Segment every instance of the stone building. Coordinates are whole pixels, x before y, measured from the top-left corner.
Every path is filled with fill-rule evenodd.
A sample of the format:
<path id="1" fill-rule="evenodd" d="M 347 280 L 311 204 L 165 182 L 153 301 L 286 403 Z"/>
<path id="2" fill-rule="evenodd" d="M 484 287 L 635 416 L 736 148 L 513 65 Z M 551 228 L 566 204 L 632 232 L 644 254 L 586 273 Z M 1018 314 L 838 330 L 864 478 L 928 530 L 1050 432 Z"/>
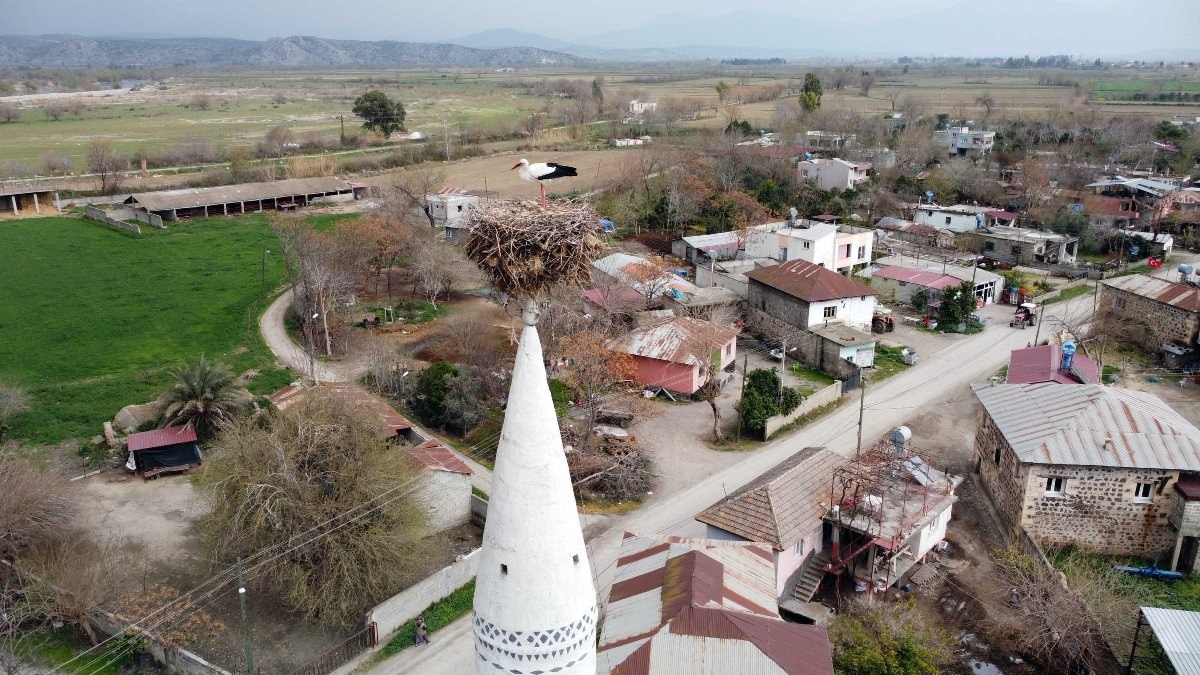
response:
<path id="1" fill-rule="evenodd" d="M 804 329 L 838 323 L 869 330 L 874 313 L 876 291 L 869 286 L 819 265 L 802 260 L 794 260 L 778 265 L 754 270 L 746 273 L 748 280 L 748 318 L 751 325 L 759 318 L 773 318 L 795 328 Z"/>
<path id="2" fill-rule="evenodd" d="M 978 421 L 974 445 L 975 468 L 1008 537 L 1016 539 L 1023 531 L 1044 547 L 1074 545 L 1085 551 L 1114 555 L 1129 555 L 1168 561 L 1171 569 L 1196 570 L 1197 535 L 1200 531 L 1200 484 L 1200 430 L 1156 397 L 1146 393 L 1097 385 L 1062 386 L 1057 383 L 974 385 L 973 389 L 983 406 Z"/>
<path id="3" fill-rule="evenodd" d="M 1146 275 L 1130 275 L 1103 280 L 1099 284 L 1100 294 L 1098 302 L 1102 309 L 1129 319 L 1132 326 L 1144 326 L 1146 330 L 1136 331 L 1131 337 L 1149 351 L 1157 353 L 1168 343 L 1175 343 L 1189 348 L 1195 345 L 1200 331 L 1200 288 L 1190 283 L 1177 282 Z"/>

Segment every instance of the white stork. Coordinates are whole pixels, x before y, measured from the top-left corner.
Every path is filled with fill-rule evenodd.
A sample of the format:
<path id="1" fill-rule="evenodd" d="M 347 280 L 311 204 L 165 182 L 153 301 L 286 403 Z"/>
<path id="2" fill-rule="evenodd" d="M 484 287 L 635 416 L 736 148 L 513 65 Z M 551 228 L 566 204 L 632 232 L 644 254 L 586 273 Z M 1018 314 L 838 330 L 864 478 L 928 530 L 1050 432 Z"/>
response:
<path id="1" fill-rule="evenodd" d="M 578 176 L 576 168 L 555 163 L 531 163 L 526 159 L 522 159 L 513 166 L 513 170 L 520 169 L 519 174 L 520 178 L 524 180 L 538 183 L 540 187 L 542 208 L 546 208 L 545 191 L 544 181 L 567 177 Z"/>

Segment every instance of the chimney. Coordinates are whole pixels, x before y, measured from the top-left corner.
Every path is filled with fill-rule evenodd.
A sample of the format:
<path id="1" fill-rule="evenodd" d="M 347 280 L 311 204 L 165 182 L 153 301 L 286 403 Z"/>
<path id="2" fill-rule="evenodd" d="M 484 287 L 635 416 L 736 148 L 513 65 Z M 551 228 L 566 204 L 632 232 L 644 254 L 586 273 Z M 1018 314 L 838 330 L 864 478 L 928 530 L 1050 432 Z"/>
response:
<path id="1" fill-rule="evenodd" d="M 1104 451 L 1115 453 L 1115 445 L 1113 440 L 1111 436 L 1106 436 L 1103 447 Z"/>

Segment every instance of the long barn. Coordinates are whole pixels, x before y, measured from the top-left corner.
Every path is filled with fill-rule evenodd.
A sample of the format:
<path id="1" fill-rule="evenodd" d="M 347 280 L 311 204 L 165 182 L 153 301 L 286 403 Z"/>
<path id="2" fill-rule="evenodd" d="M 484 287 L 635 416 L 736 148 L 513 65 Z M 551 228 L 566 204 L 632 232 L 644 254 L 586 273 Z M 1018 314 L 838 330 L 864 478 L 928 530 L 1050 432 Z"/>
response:
<path id="1" fill-rule="evenodd" d="M 267 210 L 290 209 L 308 206 L 313 203 L 350 201 L 354 200 L 354 188 L 347 182 L 334 177 L 318 177 L 243 184 L 206 188 L 191 188 L 133 194 L 123 202 L 130 207 L 160 216 L 164 220 L 237 214 Z"/>
<path id="2" fill-rule="evenodd" d="M 21 218 L 36 214 L 42 214 L 44 209 L 48 209 L 52 213 L 58 213 L 58 194 L 54 187 L 30 183 L 0 185 L 0 215 L 6 215 L 10 213 L 15 217 Z"/>

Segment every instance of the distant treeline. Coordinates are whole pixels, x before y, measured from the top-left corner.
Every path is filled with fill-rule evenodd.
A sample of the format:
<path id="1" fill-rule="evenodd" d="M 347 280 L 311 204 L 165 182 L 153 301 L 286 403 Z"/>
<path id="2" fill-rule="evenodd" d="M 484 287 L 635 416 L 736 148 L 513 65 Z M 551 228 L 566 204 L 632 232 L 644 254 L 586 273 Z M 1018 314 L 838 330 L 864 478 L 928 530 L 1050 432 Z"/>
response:
<path id="1" fill-rule="evenodd" d="M 752 59 L 748 58 L 734 58 L 732 59 L 722 59 L 721 65 L 741 66 L 753 66 L 776 65 L 782 65 L 786 63 L 785 59 L 781 58 Z"/>

